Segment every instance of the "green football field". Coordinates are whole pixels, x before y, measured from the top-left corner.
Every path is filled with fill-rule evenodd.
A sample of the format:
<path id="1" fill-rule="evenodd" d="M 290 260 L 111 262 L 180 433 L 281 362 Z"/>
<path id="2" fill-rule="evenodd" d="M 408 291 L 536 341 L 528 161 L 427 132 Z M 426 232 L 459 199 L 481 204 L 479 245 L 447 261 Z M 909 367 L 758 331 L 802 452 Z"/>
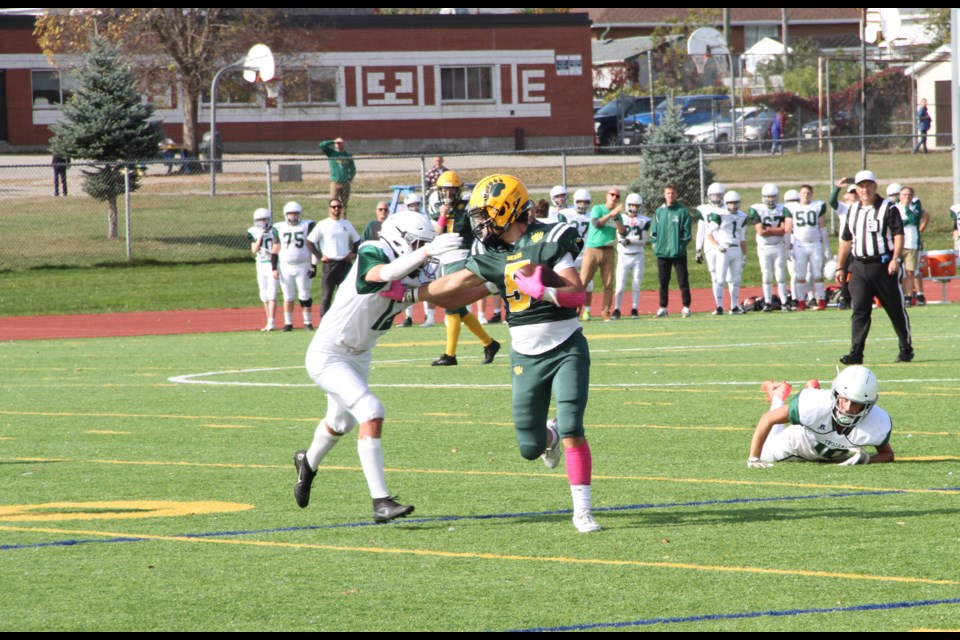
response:
<path id="1" fill-rule="evenodd" d="M 831 380 L 849 344 L 849 314 L 838 311 L 586 323 L 593 359 L 587 429 L 593 453 L 595 514 L 604 531 L 579 535 L 571 523 L 569 490 L 563 465 L 553 470 L 519 457 L 510 416 L 509 362 L 505 349 L 493 365 L 481 365 L 479 344 L 464 330 L 458 367 L 430 367 L 443 348 L 443 329 L 392 329 L 375 349 L 371 385 L 387 407 L 384 441 L 388 485 L 416 513 L 388 525 L 372 524 L 370 500 L 351 435 L 323 461 L 307 510 L 294 504 L 292 453 L 308 445 L 326 402 L 303 371 L 309 333 L 242 333 L 53 341 L 0 342 L 0 629 L 7 631 L 303 630 L 358 631 L 660 630 L 665 631 L 895 631 L 960 629 L 960 435 L 959 422 L 960 304 L 919 307 L 911 312 L 917 360 L 896 365 L 897 344 L 888 319 L 877 310 L 865 358 L 880 380 L 880 403 L 893 417 L 894 464 L 851 467 L 790 462 L 759 471 L 746 466 L 750 436 L 767 403 L 758 388 L 764 378 L 787 379 L 798 391 L 807 379 Z M 493 327 L 493 337 L 508 342 L 506 327 Z"/>

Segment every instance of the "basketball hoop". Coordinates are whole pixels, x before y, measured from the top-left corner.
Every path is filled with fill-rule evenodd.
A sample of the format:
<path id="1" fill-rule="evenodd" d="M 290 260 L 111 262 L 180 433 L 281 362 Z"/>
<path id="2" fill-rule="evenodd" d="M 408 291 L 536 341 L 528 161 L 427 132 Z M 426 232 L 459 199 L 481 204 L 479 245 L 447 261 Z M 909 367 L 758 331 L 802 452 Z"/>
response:
<path id="1" fill-rule="evenodd" d="M 703 74 L 705 67 L 711 56 L 709 52 L 704 54 L 693 54 L 689 57 L 691 57 L 696 67 L 699 74 Z"/>

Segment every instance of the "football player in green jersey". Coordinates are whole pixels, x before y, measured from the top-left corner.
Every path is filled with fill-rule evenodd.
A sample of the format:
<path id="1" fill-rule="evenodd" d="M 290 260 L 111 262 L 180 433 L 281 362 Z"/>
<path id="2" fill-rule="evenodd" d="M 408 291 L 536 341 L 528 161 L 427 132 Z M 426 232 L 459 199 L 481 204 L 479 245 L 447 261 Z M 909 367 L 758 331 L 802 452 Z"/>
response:
<path id="1" fill-rule="evenodd" d="M 505 303 L 511 338 L 512 413 L 521 456 L 529 460 L 541 457 L 548 468 L 557 466 L 564 452 L 573 501 L 573 522 L 578 531 L 585 533 L 601 529 L 591 514 L 592 459 L 583 424 L 589 386 L 590 353 L 576 313 L 584 300 L 584 288 L 575 269 L 575 260 L 582 247 L 582 240 L 574 227 L 563 223 L 545 224 L 530 220 L 528 215 L 534 204 L 522 182 L 510 175 L 492 175 L 477 183 L 468 206 L 476 240 L 464 269 L 416 289 L 405 290 L 395 285 L 387 295 L 400 296 L 410 303 L 423 298 L 450 308 L 469 303 L 496 292 Z M 547 422 L 551 396 L 556 400 L 557 418 Z"/>

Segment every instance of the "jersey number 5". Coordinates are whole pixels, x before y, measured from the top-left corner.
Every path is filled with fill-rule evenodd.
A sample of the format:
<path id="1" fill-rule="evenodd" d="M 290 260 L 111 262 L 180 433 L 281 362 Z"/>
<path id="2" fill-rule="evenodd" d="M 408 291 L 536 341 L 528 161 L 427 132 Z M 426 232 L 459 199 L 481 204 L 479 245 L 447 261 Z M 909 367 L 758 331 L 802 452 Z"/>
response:
<path id="1" fill-rule="evenodd" d="M 522 292 L 518 287 L 513 278 L 513 274 L 520 268 L 530 263 L 529 259 L 520 262 L 508 263 L 505 267 L 504 275 L 505 295 L 505 299 L 509 307 L 510 313 L 517 313 L 525 310 L 529 308 L 531 304 L 531 298 Z"/>

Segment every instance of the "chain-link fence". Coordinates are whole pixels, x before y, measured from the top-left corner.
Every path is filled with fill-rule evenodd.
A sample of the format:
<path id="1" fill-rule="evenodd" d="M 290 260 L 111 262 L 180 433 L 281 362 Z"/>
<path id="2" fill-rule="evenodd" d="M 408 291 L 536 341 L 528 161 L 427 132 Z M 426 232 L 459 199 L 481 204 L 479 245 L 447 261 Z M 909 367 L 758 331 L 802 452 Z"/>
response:
<path id="1" fill-rule="evenodd" d="M 0 272 L 44 266 L 84 266 L 133 262 L 202 262 L 251 259 L 246 234 L 256 207 L 269 207 L 278 221 L 285 202 L 296 199 L 303 207 L 304 217 L 320 220 L 326 214 L 329 197 L 329 161 L 324 157 L 274 158 L 229 158 L 222 160 L 222 171 L 216 174 L 216 197 L 212 197 L 210 173 L 181 171 L 181 165 L 156 162 L 135 165 L 141 187 L 127 196 L 121 191 L 117 198 L 116 237 L 110 238 L 110 206 L 83 191 L 84 173 L 96 167 L 75 162 L 67 169 L 67 196 L 54 196 L 54 171 L 49 162 L 0 165 Z M 745 206 L 760 200 L 760 187 L 767 182 L 779 183 L 782 192 L 806 183 L 815 186 L 815 198 L 827 200 L 836 181 L 861 169 L 863 157 L 885 186 L 894 180 L 913 186 L 934 218 L 931 231 L 948 233 L 952 189 L 950 157 L 946 153 L 914 154 L 915 136 L 832 137 L 825 130 L 824 137 L 786 137 L 773 155 L 769 143 L 717 146 L 716 142 L 697 144 L 699 165 L 714 172 L 719 180 L 740 192 Z M 524 181 L 534 199 L 548 199 L 550 187 L 563 183 L 571 193 L 579 187 L 592 191 L 594 203 L 603 203 L 603 191 L 612 184 L 623 187 L 636 182 L 644 168 L 642 145 L 616 148 L 623 153 L 597 154 L 593 148 L 557 150 L 553 152 L 445 156 L 445 167 L 456 171 L 468 186 L 493 173 L 512 173 Z M 346 216 L 360 230 L 374 217 L 377 201 L 391 202 L 407 189 L 422 190 L 425 171 L 432 167 L 433 156 L 359 157 Z M 682 185 L 680 201 L 691 207 L 704 201 L 707 184 L 702 178 L 698 184 Z M 646 202 L 650 211 L 660 203 Z"/>

